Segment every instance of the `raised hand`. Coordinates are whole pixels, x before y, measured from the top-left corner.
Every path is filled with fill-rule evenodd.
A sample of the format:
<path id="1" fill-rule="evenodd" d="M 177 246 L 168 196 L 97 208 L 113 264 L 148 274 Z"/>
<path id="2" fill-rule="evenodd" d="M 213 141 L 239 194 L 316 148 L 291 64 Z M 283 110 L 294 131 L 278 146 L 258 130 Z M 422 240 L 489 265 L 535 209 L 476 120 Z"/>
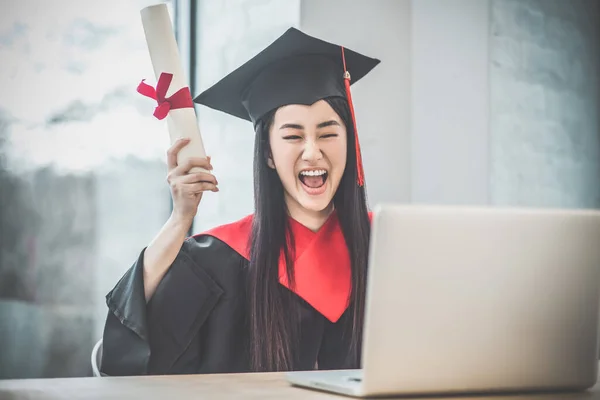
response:
<path id="1" fill-rule="evenodd" d="M 170 186 L 171 194 L 173 201 L 173 215 L 178 218 L 189 220 L 193 219 L 197 212 L 198 207 L 204 191 L 218 192 L 218 182 L 215 176 L 210 173 L 204 172 L 189 172 L 193 167 L 199 167 L 209 171 L 213 169 L 210 163 L 210 157 L 204 158 L 191 158 L 184 163 L 178 165 L 178 152 L 189 143 L 189 139 L 183 138 L 175 142 L 167 152 L 167 159 L 168 171 L 167 180 Z"/>

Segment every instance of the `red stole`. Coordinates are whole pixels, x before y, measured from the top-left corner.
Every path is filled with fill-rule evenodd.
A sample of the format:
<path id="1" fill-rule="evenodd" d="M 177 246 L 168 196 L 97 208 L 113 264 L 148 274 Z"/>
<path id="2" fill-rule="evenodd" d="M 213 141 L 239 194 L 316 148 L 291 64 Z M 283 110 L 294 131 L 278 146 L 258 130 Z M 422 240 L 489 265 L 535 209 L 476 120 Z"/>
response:
<path id="1" fill-rule="evenodd" d="M 333 322 L 337 322 L 348 306 L 352 288 L 351 283 L 351 264 L 349 254 L 336 212 L 334 211 L 318 232 L 313 232 L 298 222 L 290 218 L 290 226 L 294 236 L 295 246 L 294 274 L 295 280 L 295 286 L 292 290 L 328 319 Z M 250 236 L 253 216 L 251 215 L 236 222 L 211 229 L 203 234 L 212 236 L 224 242 L 240 255 L 249 260 L 248 240 Z M 279 262 L 279 280 L 281 284 L 290 289 L 286 274 L 285 258 L 281 256 Z"/>

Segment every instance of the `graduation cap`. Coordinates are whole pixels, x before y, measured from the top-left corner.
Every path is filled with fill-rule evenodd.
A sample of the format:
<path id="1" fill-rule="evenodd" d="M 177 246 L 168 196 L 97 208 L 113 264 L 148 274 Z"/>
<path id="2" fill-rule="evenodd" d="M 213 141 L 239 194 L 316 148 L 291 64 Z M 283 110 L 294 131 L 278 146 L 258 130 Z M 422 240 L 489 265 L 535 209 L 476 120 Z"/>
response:
<path id="1" fill-rule="evenodd" d="M 255 126 L 260 118 L 268 112 L 285 105 L 292 104 L 310 105 L 321 99 L 336 96 L 345 98 L 349 104 L 355 129 L 356 124 L 350 89 L 350 85 L 361 79 L 378 64 L 380 60 L 368 57 L 351 50 L 308 35 L 295 28 L 291 28 L 258 54 L 195 98 L 194 102 L 252 122 Z M 358 174 L 358 184 L 362 186 L 364 181 L 358 134 L 355 132 Z"/>

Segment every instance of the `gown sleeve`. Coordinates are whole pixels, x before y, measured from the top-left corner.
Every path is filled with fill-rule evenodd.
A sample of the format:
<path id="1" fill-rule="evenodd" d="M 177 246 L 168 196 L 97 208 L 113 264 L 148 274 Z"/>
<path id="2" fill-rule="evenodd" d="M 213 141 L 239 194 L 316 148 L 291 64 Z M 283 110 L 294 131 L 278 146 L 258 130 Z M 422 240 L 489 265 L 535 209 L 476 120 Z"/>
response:
<path id="1" fill-rule="evenodd" d="M 109 376 L 173 374 L 182 373 L 195 373 L 199 360 L 201 343 L 197 340 L 198 332 L 207 319 L 223 292 L 221 288 L 201 266 L 197 256 L 192 257 L 189 248 L 193 243 L 188 239 L 183 245 L 176 258 L 159 284 L 151 300 L 147 303 L 144 296 L 143 263 L 145 249 L 143 249 L 137 260 L 105 297 L 109 309 L 103 335 L 102 359 L 100 365 L 100 371 Z"/>

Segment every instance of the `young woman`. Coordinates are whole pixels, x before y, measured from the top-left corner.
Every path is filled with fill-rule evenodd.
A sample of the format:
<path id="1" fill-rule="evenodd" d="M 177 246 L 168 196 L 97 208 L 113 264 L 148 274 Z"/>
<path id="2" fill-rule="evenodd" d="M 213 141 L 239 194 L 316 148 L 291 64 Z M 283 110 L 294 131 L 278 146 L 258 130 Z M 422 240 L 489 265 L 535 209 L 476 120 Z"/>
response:
<path id="1" fill-rule="evenodd" d="M 173 213 L 163 228 L 107 296 L 109 310 L 104 333 L 102 371 L 108 375 L 203 373 L 359 368 L 360 361 L 366 269 L 370 229 L 359 150 L 349 89 L 349 71 L 355 83 L 380 62 L 309 36 L 292 28 L 255 57 L 196 98 L 196 102 L 251 121 L 256 131 L 254 160 L 255 212 L 246 218 L 190 238 L 185 237 L 205 191 L 218 191 L 216 178 L 210 174 L 188 172 L 195 166 L 211 169 L 210 159 L 191 159 L 178 166 L 177 154 L 187 144 L 186 140 L 178 140 L 168 152 L 169 179 L 173 200 Z"/>

